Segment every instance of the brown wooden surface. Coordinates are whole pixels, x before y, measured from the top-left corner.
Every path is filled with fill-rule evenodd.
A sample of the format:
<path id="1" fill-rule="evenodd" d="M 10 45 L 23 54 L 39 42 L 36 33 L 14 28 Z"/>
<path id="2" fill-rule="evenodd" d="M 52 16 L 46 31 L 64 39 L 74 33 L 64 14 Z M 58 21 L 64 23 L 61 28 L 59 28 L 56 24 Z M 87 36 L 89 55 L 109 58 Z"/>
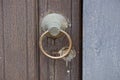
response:
<path id="1" fill-rule="evenodd" d="M 5 60 L 4 56 L 3 45 L 3 11 L 2 13 L 3 9 L 2 0 L 0 0 L 0 80 L 4 80 L 4 58 Z"/>
<path id="2" fill-rule="evenodd" d="M 80 19 L 81 15 L 80 10 L 81 9 L 80 4 L 80 0 L 75 0 L 77 1 L 73 0 L 39 0 L 39 27 L 41 23 L 43 17 L 49 13 L 53 13 L 54 12 L 59 13 L 63 15 L 69 20 L 72 25 L 72 26 L 67 29 L 67 31 L 71 36 L 73 41 L 73 45 L 77 52 L 77 57 L 74 59 L 73 59 L 71 63 L 70 62 L 68 67 L 67 69 L 66 66 L 65 61 L 61 60 L 53 60 L 48 58 L 41 53 L 40 54 L 40 80 L 80 80 L 80 68 L 81 60 L 79 56 L 81 56 L 81 52 L 80 50 L 82 49 L 81 45 L 82 45 L 80 40 L 83 40 L 81 39 L 80 39 L 82 34 L 81 33 L 81 28 L 82 30 L 80 23 L 81 22 Z M 51 43 L 54 43 L 54 40 L 47 38 L 46 37 L 46 41 L 44 43 L 44 47 L 48 50 L 52 52 L 52 51 L 61 49 L 63 45 L 67 43 L 67 41 L 65 37 L 63 37 L 63 38 L 55 40 L 55 44 L 54 45 Z M 67 70 L 68 68 L 70 69 L 70 73 L 68 75 Z M 39 28 L 39 33 L 42 34 L 41 28 Z"/>
<path id="3" fill-rule="evenodd" d="M 36 31 L 35 31 L 37 26 L 35 26 L 36 22 L 35 21 L 35 0 L 0 0 L 0 80 L 37 80 L 36 59 L 36 42 L 35 44 L 36 36 Z"/>
<path id="4" fill-rule="evenodd" d="M 72 0 L 72 33 L 73 45 L 77 53 L 77 55 L 75 59 L 71 62 L 71 71 L 72 75 L 71 76 L 71 80 L 82 80 L 82 0 Z"/>
<path id="5" fill-rule="evenodd" d="M 80 2 L 79 0 L 73 1 L 75 0 L 0 0 L 0 80 L 80 80 L 80 72 L 79 74 L 80 68 L 81 60 L 79 56 L 81 56 L 81 47 L 78 45 L 82 42 L 80 40 L 81 36 L 80 14 Z M 73 45 L 77 52 L 77 57 L 70 62 L 68 67 L 66 67 L 65 61 L 61 60 L 53 60 L 48 58 L 41 53 L 39 49 L 39 37 L 42 33 L 40 26 L 42 18 L 49 13 L 53 13 L 54 12 L 59 13 L 66 17 L 69 22 L 73 25 L 66 30 L 70 35 L 71 36 L 73 41 Z M 44 41 L 44 46 L 49 52 L 56 51 L 57 51 L 67 44 L 68 42 L 65 36 L 62 37 L 62 38 L 55 40 L 48 38 Z M 70 69 L 70 73 L 68 74 L 66 69 Z"/>

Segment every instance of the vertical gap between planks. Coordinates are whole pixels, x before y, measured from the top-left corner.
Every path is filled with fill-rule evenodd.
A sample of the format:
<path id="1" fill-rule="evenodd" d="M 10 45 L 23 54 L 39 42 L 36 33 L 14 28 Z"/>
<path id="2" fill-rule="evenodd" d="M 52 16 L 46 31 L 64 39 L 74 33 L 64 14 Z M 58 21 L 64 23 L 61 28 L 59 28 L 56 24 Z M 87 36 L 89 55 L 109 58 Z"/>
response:
<path id="1" fill-rule="evenodd" d="M 70 30 L 71 38 L 72 39 L 72 27 L 73 29 L 72 23 L 73 25 L 72 20 L 72 8 L 73 4 L 72 6 L 72 0 L 71 1 L 71 25 L 70 26 L 71 30 L 70 28 L 71 32 Z M 71 80 L 71 76 L 72 66 L 71 68 L 72 64 L 70 60 L 70 80 Z M 74 40 L 72 40 L 72 41 L 73 41 Z M 73 48 L 73 47 L 72 46 L 72 48 Z"/>
<path id="2" fill-rule="evenodd" d="M 25 2 L 26 6 L 25 4 L 26 10 L 26 77 L 27 79 L 25 80 L 29 80 L 29 76 L 28 73 L 29 75 L 28 70 L 28 27 L 27 29 L 28 25 L 28 14 L 27 16 L 28 10 L 27 11 L 28 7 L 27 4 L 28 6 L 27 1 L 28 0 L 25 0 Z"/>
<path id="3" fill-rule="evenodd" d="M 73 4 L 72 6 L 72 0 L 71 1 L 71 21 L 70 26 L 71 30 L 70 28 L 71 32 L 70 30 L 71 34 L 70 32 L 71 36 L 71 39 L 73 39 L 72 34 L 72 30 L 73 28 L 72 23 L 73 25 L 72 19 L 73 15 L 72 17 L 72 8 Z M 71 60 L 69 64 L 70 64 L 70 80 L 71 80 L 71 76 L 72 72 L 71 74 L 72 69 L 72 65 Z M 73 43 L 73 40 L 72 41 Z M 73 47 L 72 46 L 72 48 L 73 48 Z"/>
<path id="4" fill-rule="evenodd" d="M 37 66 L 37 70 L 36 68 L 37 72 L 36 70 L 37 74 L 38 80 L 40 80 L 40 57 L 39 44 L 39 21 L 40 23 L 39 14 L 39 9 L 40 11 L 39 6 L 39 0 L 36 0 L 36 11 L 34 12 L 36 12 L 35 16 L 36 14 L 35 18 L 36 17 L 35 21 L 36 19 L 36 60 L 37 64 L 36 62 Z"/>
<path id="5" fill-rule="evenodd" d="M 79 1 L 80 7 L 80 15 L 79 13 L 80 19 L 79 18 L 80 23 L 79 21 L 81 27 L 80 32 L 79 39 L 80 37 L 80 46 L 79 46 L 81 49 L 80 48 L 81 52 L 80 50 L 81 55 L 80 53 L 79 58 L 80 56 L 79 61 L 82 63 L 78 66 L 80 67 L 79 70 L 80 77 L 78 77 L 82 80 L 82 76 L 83 78 L 82 74 L 83 76 L 82 71 L 83 73 L 82 69 L 83 70 L 82 66 L 83 66 L 82 62 L 84 61 L 82 61 L 83 59 L 82 55 L 83 57 L 83 52 L 82 54 L 83 50 L 82 52 L 83 48 L 82 45 L 83 47 L 83 16 L 82 18 L 83 14 L 83 0 L 81 0 Z M 81 59 L 80 60 L 80 58 L 81 58 Z"/>
<path id="6" fill-rule="evenodd" d="M 2 33 L 3 37 L 2 35 L 3 39 L 3 79 L 5 80 L 5 50 L 4 43 L 5 45 L 4 38 L 4 15 L 3 4 L 3 0 L 2 0 L 1 4 L 2 12 L 2 30 L 3 32 Z"/>

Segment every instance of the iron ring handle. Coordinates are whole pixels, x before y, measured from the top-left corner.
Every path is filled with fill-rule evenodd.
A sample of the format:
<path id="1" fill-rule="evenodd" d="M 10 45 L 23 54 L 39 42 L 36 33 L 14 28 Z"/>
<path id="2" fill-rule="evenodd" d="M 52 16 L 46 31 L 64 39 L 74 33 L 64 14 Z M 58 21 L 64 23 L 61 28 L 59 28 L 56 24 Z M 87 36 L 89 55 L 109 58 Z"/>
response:
<path id="1" fill-rule="evenodd" d="M 68 39 L 69 43 L 69 45 L 67 51 L 62 55 L 56 57 L 54 56 L 49 55 L 44 49 L 43 46 L 42 41 L 43 43 L 44 36 L 48 33 L 50 32 L 48 30 L 44 32 L 40 37 L 39 42 L 39 46 L 43 54 L 52 59 L 59 59 L 64 57 L 68 55 L 72 47 L 72 42 L 71 38 L 68 33 L 63 30 L 60 30 L 60 32 L 64 33 Z"/>

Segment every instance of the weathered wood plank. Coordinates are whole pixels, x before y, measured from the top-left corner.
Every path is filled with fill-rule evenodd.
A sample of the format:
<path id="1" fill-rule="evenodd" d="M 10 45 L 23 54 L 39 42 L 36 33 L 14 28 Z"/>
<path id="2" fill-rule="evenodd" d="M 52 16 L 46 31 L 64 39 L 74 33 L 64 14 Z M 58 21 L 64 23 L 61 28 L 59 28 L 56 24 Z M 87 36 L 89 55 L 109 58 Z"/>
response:
<path id="1" fill-rule="evenodd" d="M 35 21 L 35 12 L 34 14 L 35 8 L 35 1 L 33 0 L 28 0 L 30 1 L 24 0 L 20 0 L 22 1 L 16 0 L 5 0 L 3 1 L 3 5 L 4 17 L 3 15 L 4 21 L 4 42 L 5 50 L 5 79 L 8 80 L 36 80 L 36 67 L 35 52 L 36 48 L 35 39 L 36 34 L 35 31 L 36 28 L 35 27 L 36 22 Z"/>
<path id="2" fill-rule="evenodd" d="M 38 75 L 37 71 L 36 48 L 36 28 L 37 26 L 35 25 L 39 23 L 36 23 L 36 1 L 34 0 L 20 0 L 22 1 L 16 0 L 0 0 L 0 80 L 37 80 Z"/>
<path id="3" fill-rule="evenodd" d="M 0 80 L 4 80 L 4 50 L 3 52 L 4 48 L 3 50 L 4 43 L 3 38 L 3 27 L 4 29 L 3 24 L 3 7 L 2 0 L 0 0 Z"/>
<path id="4" fill-rule="evenodd" d="M 72 0 L 72 33 L 73 45 L 75 49 L 77 54 L 75 58 L 75 59 L 72 60 L 71 65 L 71 80 L 82 80 L 82 0 Z"/>
<path id="5" fill-rule="evenodd" d="M 41 78 L 39 79 L 44 80 L 42 79 L 46 80 L 50 79 L 51 80 L 63 80 L 65 79 L 67 74 L 66 72 L 66 68 L 65 63 L 64 61 L 59 61 L 59 60 L 57 61 L 46 58 L 41 52 L 40 59 L 40 65 L 41 63 L 40 69 L 41 67 L 40 72 L 41 70 L 40 75 Z M 64 15 L 70 19 L 71 19 L 71 9 L 70 11 L 71 7 L 71 1 L 69 0 L 62 1 L 56 0 L 39 0 L 40 2 L 40 22 L 44 16 L 49 13 L 53 13 L 54 12 L 59 13 Z M 58 49 L 57 50 L 61 48 L 63 44 L 64 43 L 60 44 L 62 43 L 58 43 L 63 41 L 63 39 L 61 40 L 56 41 L 56 43 L 57 43 L 55 47 L 53 47 L 55 46 L 51 44 L 53 43 L 53 40 L 49 39 L 48 39 L 46 43 L 47 50 L 54 50 Z M 69 76 L 68 80 L 70 78 Z M 41 29 L 40 32 L 41 34 Z M 52 48 L 51 45 L 53 46 Z M 67 6 L 66 4 L 67 2 Z"/>
<path id="6" fill-rule="evenodd" d="M 5 0 L 3 1 L 3 5 L 4 17 L 3 15 L 4 23 L 4 37 L 5 55 L 5 79 L 8 80 L 37 80 L 37 74 L 36 51 L 36 26 L 36 18 L 35 14 L 36 7 L 35 0 L 20 0 L 22 1 L 16 0 Z"/>
<path id="7" fill-rule="evenodd" d="M 27 54 L 28 50 L 27 49 L 27 42 L 26 38 L 27 36 L 26 32 L 27 28 L 26 21 L 26 1 L 24 0 L 3 0 L 4 14 L 4 40 L 5 44 L 4 42 L 5 50 L 5 79 L 8 80 L 27 80 L 28 78 L 28 72 L 27 65 L 28 61 L 27 58 L 28 60 Z"/>
<path id="8" fill-rule="evenodd" d="M 120 41 L 120 5 L 120 1 L 118 0 L 84 0 L 83 5 L 84 5 L 83 10 L 83 80 L 119 80 L 120 78 Z"/>
<path id="9" fill-rule="evenodd" d="M 65 61 L 61 60 L 53 60 L 49 59 L 41 53 L 40 56 L 40 74 L 41 80 L 78 80 L 79 78 L 79 46 L 78 44 L 80 43 L 79 39 L 80 35 L 78 34 L 81 34 L 79 30 L 80 30 L 79 21 L 80 18 L 79 17 L 80 13 L 78 12 L 80 11 L 79 8 L 79 3 L 80 1 L 78 0 L 74 2 L 75 1 L 67 0 L 62 0 L 64 1 L 56 0 L 39 0 L 39 12 L 40 18 L 39 16 L 40 22 L 41 23 L 42 18 L 49 13 L 58 13 L 64 15 L 68 20 L 69 18 L 70 23 L 72 23 L 72 27 L 69 27 L 69 29 L 67 29 L 67 32 L 71 35 L 72 39 L 75 38 L 73 41 L 73 45 L 74 44 L 78 54 L 76 58 L 76 59 L 73 60 L 69 66 L 70 70 L 70 73 L 67 73 L 67 69 L 68 69 L 66 66 Z M 64 46 L 66 45 L 67 41 L 65 37 L 63 37 L 63 38 L 55 40 L 55 43 L 56 44 L 52 44 L 54 41 L 54 40 L 48 38 L 44 43 L 46 44 L 44 45 L 46 49 L 52 52 L 53 50 L 57 50 L 56 51 L 60 49 Z M 41 28 L 40 30 L 39 28 L 40 34 L 42 34 Z M 74 21 L 70 20 L 73 18 Z M 76 76 L 72 76 L 74 75 L 76 74 Z M 77 41 L 75 40 L 76 38 L 77 40 Z M 75 11 L 76 13 L 73 12 Z M 77 64 L 76 62 L 77 60 Z M 75 73 L 72 73 L 73 72 Z"/>
<path id="10" fill-rule="evenodd" d="M 40 67 L 40 72 L 39 77 L 40 75 L 40 80 L 49 80 L 49 72 L 48 68 L 49 62 L 47 57 L 46 59 L 46 55 L 45 57 L 41 52 L 39 58 L 40 56 L 40 61 L 39 65 L 40 63 L 39 69 Z M 46 9 L 47 11 L 47 0 L 39 0 L 39 37 L 42 32 L 41 28 L 40 27 L 42 18 L 47 14 L 46 11 L 47 13 Z M 45 44 L 46 42 L 45 46 L 47 46 L 47 40 L 45 40 Z"/>
<path id="11" fill-rule="evenodd" d="M 27 40 L 27 46 L 28 50 L 27 54 L 28 52 L 27 58 L 28 56 L 28 60 L 26 61 L 28 61 L 27 65 L 28 71 L 28 80 L 38 80 L 38 63 L 37 54 L 38 56 L 37 50 L 37 46 L 36 48 L 37 44 L 36 45 L 37 41 L 37 36 L 36 35 L 38 34 L 36 30 L 38 26 L 37 17 L 36 15 L 38 15 L 37 12 L 36 6 L 37 7 L 38 7 L 36 0 L 27 0 L 26 3 L 26 8 L 27 6 L 26 11 L 26 15 L 27 23 L 26 21 L 27 25 L 26 23 L 27 31 L 27 36 L 26 34 Z"/>
<path id="12" fill-rule="evenodd" d="M 68 18 L 70 22 L 71 20 L 71 13 L 72 15 L 71 10 L 71 0 L 66 0 L 62 1 L 58 0 L 48 0 L 48 12 L 55 12 L 63 15 L 67 18 Z M 66 79 L 70 80 L 70 74 L 67 73 L 67 69 L 66 66 L 65 61 L 60 60 L 56 60 L 54 65 L 52 65 L 49 69 L 51 70 L 52 66 L 54 66 L 55 69 L 54 69 L 53 73 L 51 73 L 53 72 L 49 73 L 52 74 L 50 73 L 54 74 L 50 76 L 53 76 L 54 78 L 54 80 L 66 80 Z M 56 40 L 56 45 L 55 46 L 57 47 L 52 47 L 56 50 L 57 50 L 61 49 L 64 45 L 65 46 L 64 44 L 68 43 L 66 39 L 65 37 L 65 39 L 63 38 L 59 39 Z M 70 32 L 68 33 L 70 33 L 71 29 L 70 29 L 66 31 Z M 51 62 L 49 63 L 53 63 L 55 62 Z"/>

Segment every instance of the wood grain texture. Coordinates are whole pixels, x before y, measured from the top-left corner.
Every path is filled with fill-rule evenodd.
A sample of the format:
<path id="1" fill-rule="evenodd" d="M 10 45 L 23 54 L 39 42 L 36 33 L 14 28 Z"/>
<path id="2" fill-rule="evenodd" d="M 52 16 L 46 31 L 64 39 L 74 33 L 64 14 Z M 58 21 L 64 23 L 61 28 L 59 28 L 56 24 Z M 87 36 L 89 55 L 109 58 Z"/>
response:
<path id="1" fill-rule="evenodd" d="M 66 61 L 60 60 L 62 59 L 58 60 L 52 60 L 48 58 L 41 53 L 40 54 L 40 80 L 80 80 L 79 77 L 79 54 L 80 50 L 79 46 L 80 42 L 79 40 L 80 36 L 81 32 L 80 34 L 81 27 L 79 21 L 80 17 L 80 13 L 78 12 L 80 12 L 79 8 L 80 2 L 79 0 L 75 1 L 71 0 L 62 0 L 64 1 L 58 0 L 39 0 L 39 16 L 40 14 L 39 19 L 40 22 L 39 27 L 41 24 L 42 18 L 49 13 L 57 13 L 61 14 L 67 18 L 70 22 L 71 23 L 73 23 L 71 24 L 73 25 L 66 30 L 71 36 L 73 40 L 74 37 L 73 44 L 77 52 L 77 57 L 72 61 L 68 67 L 67 69 L 65 62 Z M 54 41 L 55 40 L 49 39 L 51 38 L 46 38 L 46 40 L 44 42 L 44 47 L 45 49 L 50 51 L 50 52 L 54 51 L 58 51 L 60 49 L 68 43 L 66 38 L 64 37 L 59 39 L 58 39 Z M 39 31 L 40 35 L 41 35 L 43 31 L 42 31 L 40 27 Z M 67 71 L 69 67 L 70 72 L 68 75 Z M 72 20 L 73 18 L 73 22 Z M 77 60 L 77 64 L 76 62 Z M 55 42 L 55 45 L 54 43 Z"/>
<path id="2" fill-rule="evenodd" d="M 75 59 L 73 59 L 73 61 L 71 63 L 71 80 L 82 80 L 82 0 L 72 0 L 72 33 L 73 45 L 75 49 L 77 54 Z"/>
<path id="3" fill-rule="evenodd" d="M 83 5 L 84 5 L 83 12 L 83 80 L 120 80 L 120 43 L 120 33 L 119 35 L 120 29 L 120 0 L 84 0 Z"/>
<path id="4" fill-rule="evenodd" d="M 3 33 L 3 7 L 2 0 L 0 0 L 0 80 L 4 80 L 4 51 L 3 46 L 4 46 Z"/>
<path id="5" fill-rule="evenodd" d="M 26 59 L 28 59 L 27 55 L 28 53 L 27 46 L 26 42 L 27 44 L 27 40 L 26 38 L 27 34 L 26 29 L 27 31 L 26 18 L 26 4 L 25 0 L 20 0 L 22 1 L 16 0 L 5 0 L 3 1 L 4 13 L 4 37 L 5 45 L 4 43 L 5 49 L 5 79 L 8 80 L 18 80 L 16 79 L 23 80 L 27 80 L 28 78 L 28 73 L 27 75 L 28 71 L 27 66 L 28 60 Z"/>
<path id="6" fill-rule="evenodd" d="M 71 9 L 72 5 L 71 4 L 71 0 L 66 0 L 62 1 L 58 0 L 48 0 L 48 12 L 51 12 L 49 13 L 54 12 L 64 15 L 68 20 L 69 18 L 70 24 L 71 22 L 71 14 L 72 16 Z M 50 73 L 54 74 L 50 76 L 53 76 L 54 77 L 53 80 L 70 80 L 71 76 L 70 77 L 71 73 L 69 73 L 68 75 L 66 66 L 65 61 L 61 60 L 56 60 L 54 64 L 55 65 L 53 65 L 48 69 L 51 70 L 52 66 L 54 66 L 55 69 L 53 69 L 55 70 L 49 73 L 52 74 Z M 66 46 L 64 44 L 68 43 L 65 37 L 64 38 L 58 39 L 56 40 L 56 49 L 58 50 L 62 48 L 64 46 Z M 71 34 L 71 28 L 68 28 L 70 29 L 66 31 L 69 32 L 70 36 Z M 53 47 L 54 48 L 55 50 L 55 47 Z M 70 64 L 69 67 L 71 66 Z"/>
<path id="7" fill-rule="evenodd" d="M 49 80 L 49 72 L 48 67 L 49 63 L 48 58 L 47 59 L 45 55 L 44 57 L 44 55 L 40 53 L 40 57 L 39 55 L 40 59 L 40 63 L 38 64 L 40 64 L 39 69 L 40 67 L 40 72 L 39 77 L 40 75 L 40 80 Z M 41 21 L 44 15 L 45 16 L 46 15 L 47 5 L 47 0 L 39 0 L 39 34 L 43 34 L 42 33 L 42 31 L 40 27 Z M 46 42 L 45 46 L 47 46 L 48 41 L 46 40 L 44 41 Z M 41 35 L 39 35 L 39 36 L 40 36 Z"/>
<path id="8" fill-rule="evenodd" d="M 38 25 L 37 18 L 38 13 L 37 15 L 37 9 L 36 8 L 38 7 L 37 2 L 37 0 L 27 0 L 26 3 L 26 9 L 27 23 L 26 21 L 27 25 L 26 28 L 27 26 L 27 37 L 26 35 L 27 39 L 27 43 L 28 55 L 27 53 L 28 59 L 27 67 L 28 69 L 28 80 L 38 80 L 38 62 L 37 55 L 38 55 L 37 51 L 36 47 L 37 49 L 37 39 L 36 41 L 37 37 L 36 35 L 38 34 L 36 28 L 37 30 Z"/>
<path id="9" fill-rule="evenodd" d="M 35 34 L 36 29 L 35 24 L 36 24 L 35 19 L 35 14 L 34 12 L 36 7 L 35 4 L 35 0 L 0 0 L 0 80 L 37 80 L 36 61 L 36 42 L 35 44 L 36 36 L 36 32 Z"/>

